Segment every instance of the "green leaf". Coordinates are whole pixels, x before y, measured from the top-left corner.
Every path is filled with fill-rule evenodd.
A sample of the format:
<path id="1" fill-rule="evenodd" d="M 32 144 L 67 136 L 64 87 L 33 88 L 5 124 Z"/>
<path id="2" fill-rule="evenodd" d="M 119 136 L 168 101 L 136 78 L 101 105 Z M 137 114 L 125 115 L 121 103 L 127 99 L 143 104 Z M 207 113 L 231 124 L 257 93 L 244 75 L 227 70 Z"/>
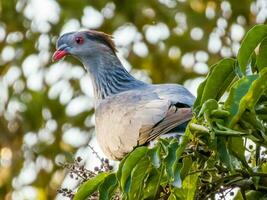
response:
<path id="1" fill-rule="evenodd" d="M 246 146 L 245 148 L 244 142 L 242 137 L 231 137 L 230 139 L 229 137 L 228 145 L 230 152 L 244 164 L 246 165 L 247 168 L 247 163 L 245 157 L 245 152 Z"/>
<path id="2" fill-rule="evenodd" d="M 248 135 L 248 133 L 246 133 L 239 131 L 234 130 L 226 127 L 218 123 L 216 123 L 216 124 L 218 128 L 213 128 L 212 130 L 215 132 L 216 136 L 233 136 L 238 137 Z"/>
<path id="3" fill-rule="evenodd" d="M 176 187 L 181 187 L 182 183 L 181 174 L 180 176 L 182 165 L 181 163 L 174 163 L 173 168 L 173 170 L 174 178 L 171 184 Z"/>
<path id="4" fill-rule="evenodd" d="M 231 120 L 237 113 L 239 108 L 239 104 L 241 100 L 241 99 L 248 91 L 252 82 L 259 76 L 257 75 L 252 75 L 250 76 L 244 77 L 239 80 L 236 82 L 234 84 L 231 88 L 229 95 L 224 105 L 225 109 L 229 111 L 231 115 Z"/>
<path id="5" fill-rule="evenodd" d="M 75 195 L 73 200 L 85 200 L 92 194 L 96 191 L 98 187 L 104 180 L 109 174 L 110 173 L 104 172 L 103 172 L 92 178 L 82 184 L 79 188 Z"/>
<path id="6" fill-rule="evenodd" d="M 193 162 L 191 157 L 185 157 L 183 160 L 183 166 L 182 166 L 180 174 L 181 174 L 181 179 L 184 180 L 191 168 Z"/>
<path id="7" fill-rule="evenodd" d="M 112 195 L 117 187 L 118 186 L 118 182 L 116 176 L 116 174 L 112 173 L 113 174 L 109 174 L 101 184 L 99 187 L 99 192 L 100 198 L 98 199 L 103 200 L 110 200 L 112 196 Z"/>
<path id="8" fill-rule="evenodd" d="M 264 163 L 263 163 L 261 167 L 262 171 L 262 172 L 267 173 L 267 162 L 266 162 Z"/>
<path id="9" fill-rule="evenodd" d="M 198 117 L 200 117 L 204 114 L 209 117 L 209 116 L 213 110 L 214 110 L 218 108 L 218 102 L 214 99 L 208 99 L 208 100 L 204 102 L 198 115 Z"/>
<path id="10" fill-rule="evenodd" d="M 122 174 L 122 169 L 127 158 L 127 156 L 125 157 L 121 160 L 117 171 L 116 176 L 118 180 L 121 180 Z M 129 157 L 129 154 L 128 155 Z"/>
<path id="11" fill-rule="evenodd" d="M 265 38 L 261 43 L 260 47 L 259 48 L 259 53 L 257 57 L 256 62 L 258 69 L 260 72 L 263 68 L 267 67 L 267 38 Z"/>
<path id="12" fill-rule="evenodd" d="M 258 191 L 253 190 L 249 190 L 251 191 L 246 192 L 246 199 L 249 200 L 258 200 L 256 199 L 260 200 L 264 200 L 266 199 L 262 197 L 264 197 L 264 194 Z"/>
<path id="13" fill-rule="evenodd" d="M 251 60 L 250 63 L 251 68 L 252 72 L 253 73 L 257 73 L 259 69 L 258 70 L 257 63 L 257 56 L 254 50 L 253 52 L 250 59 Z"/>
<path id="14" fill-rule="evenodd" d="M 226 111 L 227 110 L 215 109 L 217 110 L 212 110 L 211 113 L 211 117 L 218 118 L 226 118 L 230 116 L 230 112 Z"/>
<path id="15" fill-rule="evenodd" d="M 267 35 L 267 26 L 265 25 L 257 25 L 248 31 L 244 39 L 241 44 L 237 57 L 238 62 L 241 70 L 243 74 L 245 74 L 248 63 L 250 59 L 251 54 L 253 53 L 255 48 L 260 44 Z"/>
<path id="16" fill-rule="evenodd" d="M 252 82 L 252 84 L 249 89 L 245 96 L 244 95 L 240 101 L 240 103 L 238 109 L 238 111 L 231 121 L 230 126 L 233 126 L 240 118 L 245 111 L 246 110 L 254 110 L 254 107 L 267 88 L 267 68 L 264 68 L 260 73 L 260 75 L 256 80 Z"/>
<path id="17" fill-rule="evenodd" d="M 205 79 L 199 86 L 197 90 L 197 97 L 194 103 L 194 110 L 198 109 L 201 105 L 201 101 L 203 92 L 207 81 L 207 79 Z"/>
<path id="18" fill-rule="evenodd" d="M 131 176 L 129 186 L 129 192 L 126 190 L 124 191 L 128 193 L 127 195 L 129 198 L 130 199 L 143 199 L 144 189 L 144 180 L 148 175 L 148 171 L 150 170 L 151 164 L 149 159 L 148 156 L 143 156 L 138 162 L 134 168 L 131 174 Z"/>
<path id="19" fill-rule="evenodd" d="M 227 147 L 226 146 L 226 141 L 224 137 L 220 136 L 221 137 L 217 137 L 217 148 L 220 159 L 229 169 L 229 170 L 233 171 L 233 165 L 232 160 Z"/>
<path id="20" fill-rule="evenodd" d="M 168 196 L 168 200 L 177 200 L 177 199 L 175 195 L 176 194 L 171 193 L 169 197 Z"/>
<path id="21" fill-rule="evenodd" d="M 181 185 L 181 180 L 180 175 L 181 163 L 180 166 L 176 157 L 176 151 L 179 145 L 177 139 L 172 139 L 174 140 L 171 140 L 167 147 L 167 154 L 164 160 L 164 162 L 168 178 L 170 183 L 176 187 L 180 187 Z"/>
<path id="22" fill-rule="evenodd" d="M 121 164 L 120 165 L 121 171 L 117 176 L 120 182 L 121 187 L 124 192 L 126 188 L 126 183 L 129 181 L 131 173 L 133 169 L 140 160 L 142 158 L 147 154 L 148 150 L 148 148 L 146 147 L 138 147 L 126 157 L 125 161 Z"/>
<path id="23" fill-rule="evenodd" d="M 168 175 L 171 180 L 174 180 L 174 164 L 176 160 L 176 155 L 175 153 L 179 145 L 178 146 L 178 141 L 176 141 L 176 142 L 169 145 L 168 148 L 168 154 L 166 158 L 165 157 L 164 161 L 166 165 L 166 170 Z"/>
<path id="24" fill-rule="evenodd" d="M 144 199 L 156 199 L 156 196 L 158 192 L 158 187 L 160 184 L 162 176 L 161 172 L 158 169 L 152 168 L 149 174 L 149 176 L 146 181 L 144 191 Z"/>
<path id="25" fill-rule="evenodd" d="M 165 158 L 167 157 L 165 156 L 167 156 L 169 152 L 168 151 L 168 147 L 170 143 L 170 140 L 165 138 L 160 138 L 158 141 L 159 144 L 161 148 L 162 152 L 162 157 Z"/>
<path id="26" fill-rule="evenodd" d="M 181 156 L 190 140 L 190 139 L 192 136 L 191 131 L 190 133 L 189 124 L 186 129 L 184 134 L 182 135 L 179 146 L 176 151 L 176 160 L 175 162 L 179 163 L 178 162 L 181 157 Z"/>
<path id="27" fill-rule="evenodd" d="M 162 146 L 158 145 L 153 148 L 148 150 L 148 154 L 151 160 L 153 166 L 157 168 L 159 168 L 161 163 L 160 156 L 160 147 Z"/>
<path id="28" fill-rule="evenodd" d="M 195 174 L 187 175 L 182 184 L 182 188 L 173 188 L 172 193 L 173 194 L 175 195 L 176 199 L 183 200 L 191 200 L 195 198 L 195 194 L 197 190 L 198 182 L 200 173 L 193 173 Z"/>
<path id="29" fill-rule="evenodd" d="M 218 64 L 216 63 L 210 67 L 209 72 L 209 73 L 206 78 L 199 86 L 197 90 L 197 97 L 196 99 L 193 107 L 195 111 L 197 111 L 201 105 L 201 101 L 204 89 L 206 85 L 207 81 L 208 78 L 212 71 L 215 67 Z"/>
<path id="30" fill-rule="evenodd" d="M 243 197 L 240 191 L 239 189 L 237 193 L 233 199 L 236 200 L 243 200 Z"/>
<path id="31" fill-rule="evenodd" d="M 235 60 L 230 58 L 227 58 L 220 61 L 213 67 L 212 71 L 208 74 L 205 86 L 204 87 L 201 97 L 200 105 L 202 104 L 209 99 L 212 99 L 219 100 L 235 77 L 234 64 L 235 66 Z M 199 101 L 198 99 L 197 103 L 199 106 Z M 201 90 L 198 92 L 201 92 L 202 88 L 198 89 Z M 198 105 L 193 105 L 195 107 Z"/>
<path id="32" fill-rule="evenodd" d="M 199 173 L 197 173 L 190 175 L 186 176 L 185 180 L 183 182 L 182 187 L 186 192 L 186 200 L 189 200 L 194 199 L 197 188 L 199 177 Z"/>

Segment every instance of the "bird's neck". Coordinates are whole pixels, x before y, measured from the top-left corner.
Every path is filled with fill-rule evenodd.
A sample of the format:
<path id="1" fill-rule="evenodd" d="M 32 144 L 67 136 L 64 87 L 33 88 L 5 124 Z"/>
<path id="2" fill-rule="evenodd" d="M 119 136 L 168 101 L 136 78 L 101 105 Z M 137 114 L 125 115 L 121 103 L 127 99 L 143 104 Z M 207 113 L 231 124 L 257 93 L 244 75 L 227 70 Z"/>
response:
<path id="1" fill-rule="evenodd" d="M 126 70 L 121 63 L 117 56 L 109 54 L 108 56 L 103 55 L 88 59 L 83 62 L 84 65 L 90 74 L 94 89 L 94 94 L 96 99 L 104 99 L 109 96 L 125 91 L 133 89 L 137 87 L 146 84 L 136 79 L 131 75 Z"/>

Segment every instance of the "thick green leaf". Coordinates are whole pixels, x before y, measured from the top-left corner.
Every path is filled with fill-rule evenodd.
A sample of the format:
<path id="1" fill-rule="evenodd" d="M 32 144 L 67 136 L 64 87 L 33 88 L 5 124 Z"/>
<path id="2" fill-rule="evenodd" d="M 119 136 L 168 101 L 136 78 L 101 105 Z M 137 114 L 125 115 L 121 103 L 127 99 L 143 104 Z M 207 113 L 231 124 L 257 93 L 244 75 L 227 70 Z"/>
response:
<path id="1" fill-rule="evenodd" d="M 148 150 L 148 154 L 151 160 L 153 166 L 157 168 L 159 168 L 161 163 L 160 156 L 160 147 L 162 146 L 158 145 L 153 148 Z"/>
<path id="2" fill-rule="evenodd" d="M 246 192 L 246 199 L 249 200 L 264 200 L 267 198 L 263 198 L 264 196 L 265 195 L 261 192 L 253 190 L 249 190 L 251 191 Z"/>
<path id="3" fill-rule="evenodd" d="M 123 164 L 123 166 L 121 166 L 121 177 L 118 176 L 122 190 L 124 190 L 125 192 L 126 187 L 126 183 L 129 181 L 131 173 L 133 169 L 140 160 L 142 158 L 147 154 L 148 150 L 148 148 L 146 147 L 138 147 L 132 152 L 128 155 Z"/>
<path id="4" fill-rule="evenodd" d="M 184 180 L 191 168 L 193 162 L 191 157 L 185 157 L 183 160 L 183 166 L 182 166 L 180 174 L 181 174 L 181 179 Z"/>
<path id="5" fill-rule="evenodd" d="M 194 110 L 198 109 L 201 105 L 201 101 L 203 92 L 207 81 L 207 79 L 206 79 L 198 86 L 197 93 L 197 97 L 194 103 Z"/>
<path id="6" fill-rule="evenodd" d="M 195 194 L 197 189 L 199 177 L 200 173 L 193 173 L 195 174 L 187 175 L 182 184 L 182 188 L 175 188 L 172 190 L 172 194 L 174 194 L 176 198 L 176 199 L 183 200 L 193 200 L 195 198 Z"/>
<path id="7" fill-rule="evenodd" d="M 195 111 L 197 111 L 201 105 L 201 101 L 204 89 L 206 85 L 207 81 L 208 78 L 212 71 L 215 67 L 218 64 L 216 63 L 210 67 L 209 72 L 209 73 L 206 78 L 199 86 L 197 90 L 197 97 L 194 103 L 194 107 L 193 105 Z"/>
<path id="8" fill-rule="evenodd" d="M 202 93 L 200 104 L 201 105 L 202 104 L 209 99 L 212 99 L 219 100 L 224 93 L 227 88 L 233 80 L 235 76 L 234 66 L 235 64 L 235 60 L 230 58 L 227 58 L 220 61 L 215 65 L 213 69 L 208 75 L 206 83 Z"/>
<path id="9" fill-rule="evenodd" d="M 251 110 L 253 109 L 254 111 L 254 107 L 267 88 L 267 68 L 265 68 L 260 72 L 260 76 L 253 82 L 245 96 L 244 95 L 240 101 L 240 102 L 237 113 L 236 114 L 232 119 L 230 126 L 233 126 L 240 118 L 245 111 L 246 109 Z"/>
<path id="10" fill-rule="evenodd" d="M 174 179 L 173 180 L 171 183 L 173 186 L 177 187 L 181 187 L 182 183 L 181 174 L 180 176 L 182 165 L 182 163 L 174 163 L 173 168 Z"/>
<path id="11" fill-rule="evenodd" d="M 261 43 L 260 47 L 259 48 L 259 53 L 257 57 L 256 62 L 258 69 L 260 72 L 263 68 L 267 67 L 267 38 L 265 38 Z"/>
<path id="12" fill-rule="evenodd" d="M 126 188 L 125 192 L 126 192 L 130 200 L 133 199 L 143 199 L 144 189 L 144 180 L 148 174 L 149 169 L 150 171 L 151 164 L 149 159 L 148 156 L 143 156 L 138 162 L 132 171 L 129 186 L 129 191 L 127 190 L 128 188 Z"/>
<path id="13" fill-rule="evenodd" d="M 200 111 L 198 115 L 198 117 L 200 117 L 204 114 L 206 114 L 207 117 L 209 117 L 209 116 L 213 110 L 217 109 L 219 105 L 218 106 L 218 102 L 214 99 L 208 99 L 207 101 L 203 102 L 203 104 Z"/>
<path id="14" fill-rule="evenodd" d="M 223 94 L 229 85 L 233 80 L 235 76 L 235 69 L 234 71 L 235 61 L 232 59 L 228 58 L 221 61 L 220 61 L 212 66 L 211 66 L 209 74 L 207 76 L 206 80 L 201 83 L 198 88 L 197 92 L 197 96 L 196 100 L 194 104 L 194 108 L 195 112 L 198 112 L 199 107 L 207 100 L 211 98 L 219 100 L 219 99 Z M 217 80 L 221 80 L 220 84 L 217 84 L 220 82 Z"/>
<path id="15" fill-rule="evenodd" d="M 229 117 L 230 116 L 230 112 L 229 112 L 225 110 L 219 109 L 215 109 L 217 110 L 212 110 L 211 113 L 211 117 L 215 118 L 219 118 L 223 119 Z"/>
<path id="16" fill-rule="evenodd" d="M 121 180 L 122 174 L 122 169 L 127 158 L 127 155 L 124 159 L 123 157 L 123 160 L 121 160 L 117 171 L 116 176 L 118 180 Z M 128 155 L 129 157 L 129 154 Z"/>
<path id="17" fill-rule="evenodd" d="M 161 180 L 162 176 L 161 171 L 157 170 L 159 169 L 152 168 L 149 174 L 149 177 L 147 178 L 144 190 L 144 199 L 149 199 L 153 200 L 156 199 L 156 196 L 158 192 L 158 188 L 160 185 Z"/>
<path id="18" fill-rule="evenodd" d="M 243 200 L 243 197 L 239 189 L 238 191 L 234 198 L 232 199 L 235 200 Z"/>
<path id="19" fill-rule="evenodd" d="M 79 188 L 75 195 L 73 200 L 86 200 L 90 195 L 96 191 L 98 187 L 104 180 L 104 179 L 110 174 L 106 172 L 102 172 L 95 177 L 90 179 L 82 184 Z"/>
<path id="20" fill-rule="evenodd" d="M 231 136 L 238 137 L 248 135 L 248 133 L 246 133 L 239 131 L 234 130 L 226 127 L 218 123 L 216 123 L 216 124 L 218 128 L 213 128 L 212 130 L 215 132 L 216 136 Z"/>
<path id="21" fill-rule="evenodd" d="M 116 174 L 112 173 L 113 174 L 109 174 L 101 184 L 99 187 L 99 192 L 100 198 L 98 199 L 103 200 L 110 200 L 112 196 L 112 195 L 117 187 L 118 186 L 118 182 L 116 176 Z"/>
<path id="22" fill-rule="evenodd" d="M 197 188 L 199 177 L 199 173 L 197 173 L 190 175 L 186 176 L 185 180 L 183 182 L 182 187 L 186 192 L 187 190 L 186 195 L 186 200 L 189 200 L 194 199 Z"/>
<path id="23" fill-rule="evenodd" d="M 226 142 L 225 137 L 220 136 L 222 137 L 217 137 L 217 148 L 220 159 L 229 169 L 230 170 L 232 171 L 233 169 L 233 165 L 232 160 L 227 147 L 226 144 Z"/>
<path id="24" fill-rule="evenodd" d="M 166 158 L 164 160 L 166 166 L 166 170 L 169 177 L 172 182 L 174 179 L 174 166 L 176 159 L 176 155 L 175 153 L 179 145 L 178 146 L 178 141 L 177 141 L 173 143 L 171 143 L 168 147 L 168 154 Z"/>
<path id="25" fill-rule="evenodd" d="M 166 158 L 168 155 L 169 151 L 168 147 L 170 143 L 170 140 L 165 138 L 160 138 L 158 142 L 161 148 L 161 153 L 163 158 Z"/>
<path id="26" fill-rule="evenodd" d="M 225 109 L 229 111 L 231 115 L 231 119 L 232 118 L 237 114 L 239 108 L 239 104 L 241 99 L 248 91 L 252 82 L 259 76 L 257 75 L 253 75 L 245 77 L 244 77 L 239 80 L 233 85 L 231 89 L 228 97 L 224 105 Z"/>
<path id="27" fill-rule="evenodd" d="M 243 73 L 244 74 L 245 74 L 248 63 L 250 59 L 251 54 L 255 51 L 254 50 L 261 42 L 267 35 L 267 26 L 265 25 L 257 25 L 248 31 L 244 39 L 241 44 L 237 57 L 240 68 Z"/>
<path id="28" fill-rule="evenodd" d="M 178 162 L 181 157 L 181 156 L 185 149 L 187 144 L 189 143 L 190 139 L 192 136 L 191 131 L 190 133 L 189 125 L 188 125 L 185 131 L 185 132 L 181 138 L 181 142 L 180 142 L 179 146 L 176 151 L 176 160 L 175 162 L 179 163 Z M 192 120 L 192 124 L 194 121 L 195 120 Z"/>
<path id="29" fill-rule="evenodd" d="M 245 155 L 245 151 L 246 147 L 245 148 L 244 142 L 242 137 L 231 137 L 230 139 L 229 137 L 228 146 L 231 153 L 232 154 L 237 158 L 243 162 L 241 163 L 246 163 Z"/>
<path id="30" fill-rule="evenodd" d="M 267 173 L 267 163 L 265 163 L 267 162 L 263 163 L 261 167 L 262 171 L 262 172 Z"/>
<path id="31" fill-rule="evenodd" d="M 169 181 L 171 184 L 177 187 L 179 187 L 181 186 L 181 182 L 180 173 L 181 165 L 178 164 L 178 161 L 176 157 L 176 151 L 179 145 L 177 139 L 172 139 L 174 140 L 171 140 L 167 147 L 167 154 L 164 160 L 164 163 Z"/>
<path id="32" fill-rule="evenodd" d="M 192 136 L 188 126 L 186 130 L 181 139 L 181 141 L 178 147 L 176 143 L 173 143 L 173 149 L 177 148 L 176 149 L 175 154 L 175 161 L 173 161 L 174 155 L 171 153 L 170 157 L 166 160 L 171 166 L 165 166 L 167 167 L 166 170 L 169 176 L 173 174 L 173 178 L 171 178 L 172 184 L 177 187 L 179 187 L 181 183 L 180 172 L 182 165 L 180 164 L 179 163 L 180 158 L 186 147 L 191 137 Z"/>
<path id="33" fill-rule="evenodd" d="M 168 196 L 168 200 L 177 200 L 177 196 L 176 198 L 175 194 L 171 193 L 169 197 Z"/>
<path id="34" fill-rule="evenodd" d="M 251 67 L 252 73 L 257 73 L 258 72 L 257 61 L 257 56 L 254 50 L 253 52 L 250 59 L 252 61 L 249 61 Z"/>

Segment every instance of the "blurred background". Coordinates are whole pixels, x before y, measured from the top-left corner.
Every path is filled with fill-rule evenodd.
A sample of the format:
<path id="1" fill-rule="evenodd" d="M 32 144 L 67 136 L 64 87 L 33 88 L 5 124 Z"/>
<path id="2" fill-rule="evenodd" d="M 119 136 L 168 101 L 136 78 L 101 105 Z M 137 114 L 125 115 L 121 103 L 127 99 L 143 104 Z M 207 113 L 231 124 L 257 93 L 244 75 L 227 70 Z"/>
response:
<path id="1" fill-rule="evenodd" d="M 130 0 L 126 1 L 78 0 L 0 0 L 0 199 L 31 200 L 61 199 L 56 190 L 63 185 L 70 188 L 75 187 L 77 183 L 66 176 L 67 171 L 59 165 L 80 155 L 87 168 L 93 167 L 97 164 L 88 143 L 98 150 L 94 136 L 94 101 L 91 83 L 89 77 L 79 63 L 72 58 L 67 58 L 63 61 L 56 63 L 51 63 L 51 57 L 54 50 L 56 40 L 60 34 L 70 31 L 76 31 L 82 29 L 97 29 L 113 35 L 119 51 L 118 55 L 127 69 L 137 78 L 147 82 L 160 83 L 170 82 L 184 84 L 194 95 L 198 85 L 209 71 L 209 66 L 214 63 L 222 57 L 235 57 L 245 32 L 256 23 L 265 23 L 267 16 L 267 0 L 221 1 L 217 0 Z"/>

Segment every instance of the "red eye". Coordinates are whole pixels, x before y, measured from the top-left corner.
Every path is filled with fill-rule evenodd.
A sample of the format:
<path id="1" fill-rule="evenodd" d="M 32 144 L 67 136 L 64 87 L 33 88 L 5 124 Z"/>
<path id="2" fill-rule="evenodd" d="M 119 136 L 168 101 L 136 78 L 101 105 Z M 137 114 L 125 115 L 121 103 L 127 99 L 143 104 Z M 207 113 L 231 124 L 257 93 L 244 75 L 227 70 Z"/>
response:
<path id="1" fill-rule="evenodd" d="M 82 37 L 76 37 L 75 40 L 77 44 L 82 44 L 84 41 Z"/>

